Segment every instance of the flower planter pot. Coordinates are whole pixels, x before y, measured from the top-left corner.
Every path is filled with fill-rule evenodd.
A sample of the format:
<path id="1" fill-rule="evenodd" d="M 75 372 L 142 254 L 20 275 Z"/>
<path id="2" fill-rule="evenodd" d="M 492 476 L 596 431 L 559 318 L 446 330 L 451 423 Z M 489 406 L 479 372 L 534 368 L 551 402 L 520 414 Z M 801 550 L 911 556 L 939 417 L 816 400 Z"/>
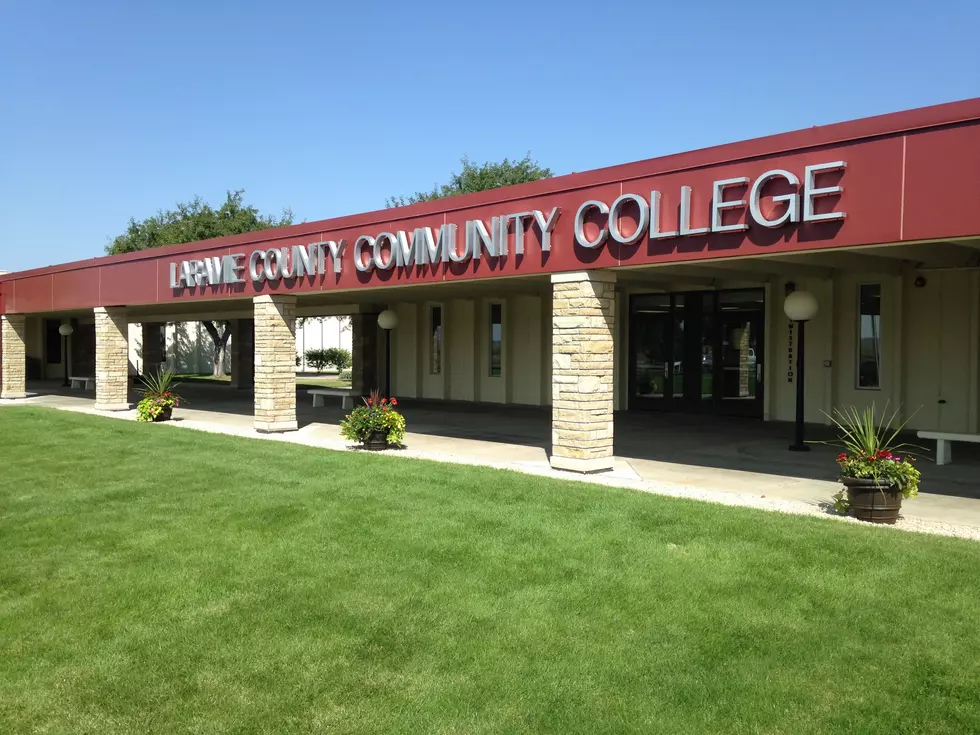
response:
<path id="1" fill-rule="evenodd" d="M 161 422 L 170 420 L 172 417 L 172 407 L 167 406 L 163 408 L 160 414 L 152 418 L 152 422 Z"/>
<path id="2" fill-rule="evenodd" d="M 860 520 L 873 523 L 894 524 L 898 518 L 904 496 L 898 487 L 867 478 L 853 478 L 843 477 L 839 480 L 847 489 L 848 498 L 855 516 Z"/>
<path id="3" fill-rule="evenodd" d="M 386 432 L 380 431 L 378 432 L 372 432 L 362 443 L 363 449 L 371 451 L 380 451 L 388 449 L 389 445 L 387 441 L 387 436 Z"/>

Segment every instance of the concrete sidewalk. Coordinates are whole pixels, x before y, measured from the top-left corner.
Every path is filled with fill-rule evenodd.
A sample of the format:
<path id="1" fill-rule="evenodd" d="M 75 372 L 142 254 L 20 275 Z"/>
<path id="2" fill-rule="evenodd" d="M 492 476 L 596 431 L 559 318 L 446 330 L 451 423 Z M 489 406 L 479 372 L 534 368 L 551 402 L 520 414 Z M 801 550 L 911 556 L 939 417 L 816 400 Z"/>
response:
<path id="1" fill-rule="evenodd" d="M 425 432 L 411 431 L 406 434 L 406 449 L 393 451 L 387 456 L 466 464 L 518 471 L 524 473 L 602 485 L 630 488 L 640 491 L 774 511 L 820 516 L 845 522 L 856 522 L 830 514 L 827 502 L 839 486 L 836 482 L 811 478 L 634 457 L 617 457 L 613 472 L 585 476 L 551 469 L 545 448 L 528 442 L 512 443 L 437 434 L 431 418 L 418 415 Z M 339 451 L 354 451 L 340 435 L 338 423 L 344 412 L 330 408 L 318 412 L 317 421 L 304 421 L 298 431 L 281 434 L 260 434 L 252 428 L 252 415 L 243 412 L 181 408 L 174 411 L 174 421 L 161 425 L 164 430 L 184 428 L 265 440 L 286 442 Z M 923 493 L 903 506 L 903 517 L 895 528 L 963 537 L 980 540 L 980 499 L 959 496 Z M 91 396 L 51 394 L 6 402 L 2 404 L 39 406 L 135 421 L 136 410 L 116 413 L 96 412 Z"/>

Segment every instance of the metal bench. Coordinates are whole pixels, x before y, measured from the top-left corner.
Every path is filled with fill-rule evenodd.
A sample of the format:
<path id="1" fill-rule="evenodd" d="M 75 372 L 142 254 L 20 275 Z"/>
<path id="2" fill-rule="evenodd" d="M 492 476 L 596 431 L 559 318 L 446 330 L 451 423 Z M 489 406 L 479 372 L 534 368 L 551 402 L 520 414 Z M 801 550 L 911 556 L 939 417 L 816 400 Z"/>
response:
<path id="1" fill-rule="evenodd" d="M 69 376 L 69 378 L 71 389 L 80 388 L 87 390 L 94 389 L 95 385 L 94 378 L 90 377 Z"/>
<path id="2" fill-rule="evenodd" d="M 338 396 L 342 398 L 342 408 L 347 409 L 351 407 L 351 399 L 355 394 L 351 389 L 335 388 L 314 388 L 307 391 L 313 398 L 313 407 L 322 407 L 324 404 L 324 396 Z"/>
<path id="3" fill-rule="evenodd" d="M 960 434 L 947 432 L 925 431 L 920 431 L 916 434 L 919 438 L 932 439 L 936 440 L 936 465 L 943 465 L 951 463 L 951 442 L 956 441 L 976 443 L 980 443 L 980 435 L 970 434 Z"/>

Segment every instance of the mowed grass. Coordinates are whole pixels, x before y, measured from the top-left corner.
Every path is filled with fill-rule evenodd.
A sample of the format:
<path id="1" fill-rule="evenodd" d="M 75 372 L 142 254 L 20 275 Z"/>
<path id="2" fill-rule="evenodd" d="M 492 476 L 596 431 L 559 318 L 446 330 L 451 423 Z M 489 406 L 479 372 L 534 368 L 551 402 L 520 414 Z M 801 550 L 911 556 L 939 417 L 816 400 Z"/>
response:
<path id="1" fill-rule="evenodd" d="M 388 456 L 335 452 L 33 408 L 6 407 L 0 418 L 0 733 L 78 733 L 307 733 L 963 733 L 980 731 L 980 544 L 704 504 L 590 485 Z"/>
<path id="2" fill-rule="evenodd" d="M 351 380 L 341 380 L 337 375 L 318 375 L 310 376 L 303 374 L 297 374 L 296 379 L 297 386 L 325 387 L 351 389 Z M 230 383 L 231 379 L 230 375 L 215 377 L 211 374 L 199 373 L 185 373 L 174 376 L 177 380 L 189 383 L 210 382 L 223 382 Z"/>

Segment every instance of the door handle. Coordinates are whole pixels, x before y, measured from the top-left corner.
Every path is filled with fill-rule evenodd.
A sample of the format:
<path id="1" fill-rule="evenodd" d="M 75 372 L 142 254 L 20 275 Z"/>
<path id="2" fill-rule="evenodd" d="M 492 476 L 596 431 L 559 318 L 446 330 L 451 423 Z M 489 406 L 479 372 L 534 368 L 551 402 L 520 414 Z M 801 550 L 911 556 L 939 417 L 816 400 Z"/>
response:
<path id="1" fill-rule="evenodd" d="M 943 405 L 947 403 L 948 402 L 944 399 L 939 399 L 938 402 L 938 404 Z"/>

